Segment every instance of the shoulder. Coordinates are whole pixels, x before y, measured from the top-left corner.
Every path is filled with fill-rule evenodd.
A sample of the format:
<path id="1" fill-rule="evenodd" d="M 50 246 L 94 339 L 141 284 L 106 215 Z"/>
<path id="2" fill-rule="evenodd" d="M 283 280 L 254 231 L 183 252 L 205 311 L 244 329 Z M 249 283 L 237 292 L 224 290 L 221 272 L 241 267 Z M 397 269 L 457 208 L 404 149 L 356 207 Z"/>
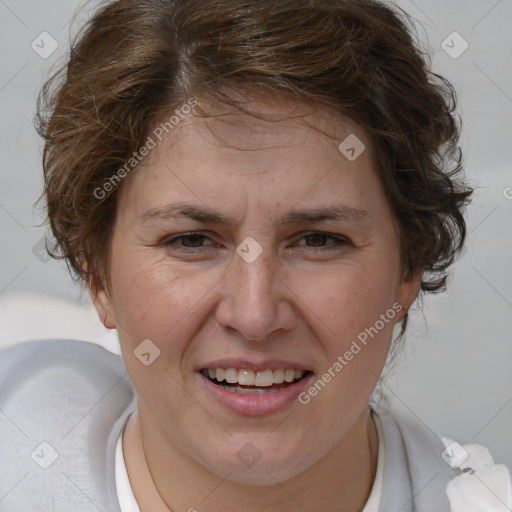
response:
<path id="1" fill-rule="evenodd" d="M 115 396 L 119 403 L 126 403 L 133 398 L 134 393 L 121 357 L 93 343 L 73 340 L 39 340 L 22 343 L 4 350 L 0 352 L 0 409 L 12 419 L 18 418 L 19 426 L 27 424 L 33 425 L 41 421 L 43 425 L 51 423 L 54 428 L 65 428 L 75 413 L 79 417 L 102 400 L 107 402 Z"/>
<path id="2" fill-rule="evenodd" d="M 508 468 L 502 464 L 496 464 L 488 449 L 481 445 L 473 444 L 462 444 L 449 438 L 440 436 L 433 432 L 431 428 L 414 415 L 382 408 L 379 412 L 379 418 L 387 431 L 386 444 L 395 452 L 403 447 L 416 506 L 418 510 L 430 510 L 432 496 L 443 496 L 450 502 L 438 507 L 438 510 L 448 509 L 452 512 L 467 512 L 471 510 L 477 512 L 504 512 L 512 509 L 512 480 Z M 428 481 L 428 492 L 419 492 L 425 486 Z M 476 503 L 481 507 L 475 508 Z"/>
<path id="3" fill-rule="evenodd" d="M 0 429 L 2 436 L 0 447 L 0 474 L 7 476 L 0 480 L 1 511 L 3 505 L 36 504 L 43 510 L 67 510 L 72 500 L 76 503 L 75 510 L 88 510 L 90 504 L 85 495 L 97 503 L 106 503 L 115 494 L 112 473 L 115 442 L 125 420 L 135 401 L 135 394 L 121 357 L 108 351 L 102 347 L 88 342 L 60 340 L 39 340 L 19 344 L 0 352 Z M 117 510 L 109 505 L 104 509 Z"/>
<path id="4" fill-rule="evenodd" d="M 0 351 L 0 379 L 3 381 L 16 375 L 28 377 L 34 377 L 34 371 L 39 371 L 50 368 L 56 369 L 66 367 L 70 367 L 85 371 L 88 366 L 95 365 L 101 371 L 113 370 L 118 372 L 123 366 L 119 356 L 108 351 L 99 345 L 88 342 L 73 340 L 36 340 L 21 343 Z"/>
<path id="5" fill-rule="evenodd" d="M 112 353 L 100 346 L 89 342 L 65 340 L 37 340 L 16 345 L 0 352 L 0 407 L 4 411 L 17 411 L 27 419 L 34 414 L 34 420 L 42 415 L 45 411 L 49 414 L 55 408 L 62 412 L 65 407 L 68 413 L 78 404 L 95 403 L 103 396 L 115 387 L 119 387 L 118 391 L 129 399 L 133 393 L 124 365 L 120 356 Z"/>

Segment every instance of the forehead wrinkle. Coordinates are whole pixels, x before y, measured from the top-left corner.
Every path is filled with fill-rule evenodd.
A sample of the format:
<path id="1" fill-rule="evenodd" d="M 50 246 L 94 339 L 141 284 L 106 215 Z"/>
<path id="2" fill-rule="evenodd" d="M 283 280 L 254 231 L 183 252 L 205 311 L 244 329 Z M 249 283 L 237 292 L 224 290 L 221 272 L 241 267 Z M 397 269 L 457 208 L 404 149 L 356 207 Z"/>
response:
<path id="1" fill-rule="evenodd" d="M 369 219 L 368 211 L 342 204 L 338 205 L 334 205 L 322 206 L 289 211 L 278 220 L 277 225 L 282 226 L 305 223 L 311 222 L 311 223 L 328 221 L 333 222 L 339 221 L 355 223 L 366 223 Z M 220 224 L 232 229 L 237 223 L 232 219 L 221 212 L 212 209 L 177 201 L 163 207 L 150 209 L 145 212 L 139 219 L 140 223 L 145 223 L 151 220 L 157 219 L 166 220 L 190 219 L 207 224 Z"/>

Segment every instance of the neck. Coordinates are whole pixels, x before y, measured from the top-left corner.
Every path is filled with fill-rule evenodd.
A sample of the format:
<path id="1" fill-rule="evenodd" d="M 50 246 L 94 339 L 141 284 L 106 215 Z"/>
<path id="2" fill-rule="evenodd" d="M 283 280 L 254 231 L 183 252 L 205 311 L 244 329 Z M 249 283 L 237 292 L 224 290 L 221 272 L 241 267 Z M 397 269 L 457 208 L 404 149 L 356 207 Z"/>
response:
<path id="1" fill-rule="evenodd" d="M 376 474 L 378 446 L 378 437 L 369 409 L 365 409 L 348 432 L 330 453 L 305 471 L 285 482 L 263 487 L 235 482 L 218 476 L 202 466 L 177 447 L 171 445 L 160 432 L 136 412 L 130 417 L 123 436 L 123 449 L 127 471 L 132 489 L 142 512 L 167 512 L 173 510 L 212 512 L 220 510 L 231 512 L 242 510 L 249 512 L 258 511 L 262 509 L 273 512 L 318 512 L 329 509 L 351 512 L 361 512 L 367 500 Z"/>

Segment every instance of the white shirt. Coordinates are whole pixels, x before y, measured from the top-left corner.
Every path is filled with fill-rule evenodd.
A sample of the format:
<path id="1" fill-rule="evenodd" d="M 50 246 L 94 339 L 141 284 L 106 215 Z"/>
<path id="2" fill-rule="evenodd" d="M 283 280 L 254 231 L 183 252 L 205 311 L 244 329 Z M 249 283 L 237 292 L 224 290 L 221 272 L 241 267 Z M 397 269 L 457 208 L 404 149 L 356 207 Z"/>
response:
<path id="1" fill-rule="evenodd" d="M 128 476 L 123 451 L 122 438 L 124 427 L 118 438 L 115 457 L 115 475 L 117 494 L 119 501 L 121 512 L 141 512 L 132 490 Z"/>
<path id="2" fill-rule="evenodd" d="M 123 512 L 141 512 L 134 495 L 129 480 L 124 459 L 122 443 L 122 437 L 123 431 L 118 438 L 115 457 L 115 473 L 117 493 L 121 510 Z M 375 478 L 369 498 L 362 512 L 378 512 L 379 506 L 381 500 L 382 490 L 384 451 L 384 447 L 383 436 L 380 421 L 377 414 L 373 414 L 378 435 L 379 443 L 377 469 Z"/>

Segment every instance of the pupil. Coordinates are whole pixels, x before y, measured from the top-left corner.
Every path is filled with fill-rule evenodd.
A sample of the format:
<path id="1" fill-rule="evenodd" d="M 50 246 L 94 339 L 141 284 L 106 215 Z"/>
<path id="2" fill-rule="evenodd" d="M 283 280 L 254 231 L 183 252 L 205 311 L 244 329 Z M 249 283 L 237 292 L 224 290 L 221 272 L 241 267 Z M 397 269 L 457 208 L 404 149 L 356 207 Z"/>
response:
<path id="1" fill-rule="evenodd" d="M 186 242 L 188 241 L 189 243 L 185 243 L 185 246 L 192 247 L 200 247 L 202 242 L 204 238 L 204 235 L 189 235 L 186 237 L 184 237 L 183 241 Z M 199 243 L 195 244 L 193 242 L 194 240 Z M 192 243 L 189 242 L 192 240 Z"/>
<path id="2" fill-rule="evenodd" d="M 310 240 L 309 241 L 313 240 L 313 246 L 318 246 L 325 245 L 321 242 L 323 242 L 325 243 L 325 239 L 326 235 L 322 234 L 312 234 L 305 237 Z M 314 244 L 315 241 L 321 243 Z"/>

